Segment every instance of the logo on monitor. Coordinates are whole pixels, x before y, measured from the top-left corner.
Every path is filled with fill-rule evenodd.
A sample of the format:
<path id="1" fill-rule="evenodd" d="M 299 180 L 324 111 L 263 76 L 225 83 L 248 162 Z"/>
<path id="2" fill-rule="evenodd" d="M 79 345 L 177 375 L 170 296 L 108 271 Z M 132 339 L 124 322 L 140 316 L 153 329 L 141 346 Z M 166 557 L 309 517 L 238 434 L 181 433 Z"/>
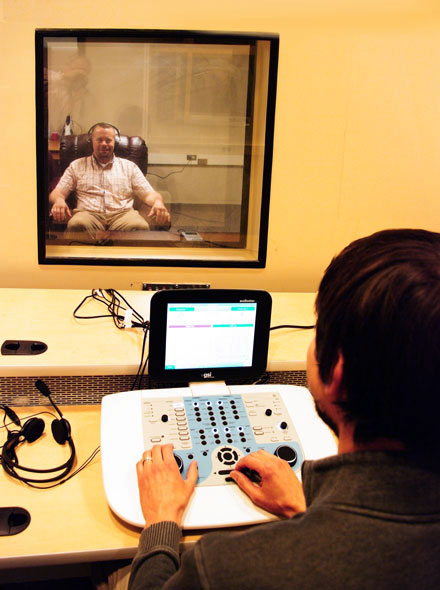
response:
<path id="1" fill-rule="evenodd" d="M 202 374 L 203 379 L 212 379 L 213 377 L 212 370 L 211 372 L 203 373 Z"/>

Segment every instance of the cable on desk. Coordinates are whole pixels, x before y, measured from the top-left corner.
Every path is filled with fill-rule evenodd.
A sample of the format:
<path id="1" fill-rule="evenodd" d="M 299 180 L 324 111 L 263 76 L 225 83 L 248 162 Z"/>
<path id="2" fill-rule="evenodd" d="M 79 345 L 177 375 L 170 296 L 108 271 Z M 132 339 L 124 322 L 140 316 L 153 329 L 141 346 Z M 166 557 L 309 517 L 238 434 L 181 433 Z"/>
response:
<path id="1" fill-rule="evenodd" d="M 145 330 L 149 330 L 149 321 L 146 321 L 127 301 L 119 292 L 113 289 L 93 289 L 90 295 L 86 296 L 74 310 L 73 316 L 78 319 L 94 319 L 106 317 L 111 317 L 115 325 L 118 329 L 124 329 L 128 327 L 139 327 Z M 109 314 L 84 316 L 77 313 L 84 304 L 91 299 L 103 304 L 107 307 Z"/>
<path id="2" fill-rule="evenodd" d="M 311 325 L 294 325 L 284 324 L 286 325 L 281 325 L 270 327 L 270 330 L 282 329 L 286 328 L 295 329 L 313 329 L 315 328 L 315 324 Z"/>
<path id="3" fill-rule="evenodd" d="M 41 489 L 48 489 L 64 484 L 76 475 L 86 467 L 90 464 L 100 451 L 100 447 L 97 447 L 89 457 L 85 460 L 83 464 L 67 477 L 64 479 L 51 485 L 41 486 L 29 483 L 30 482 L 23 482 L 30 487 Z"/>
<path id="4" fill-rule="evenodd" d="M 93 289 L 90 295 L 86 296 L 74 310 L 73 316 L 78 319 L 94 319 L 106 317 L 111 317 L 115 325 L 118 329 L 123 329 L 130 327 L 141 328 L 144 333 L 143 337 L 141 357 L 138 370 L 131 389 L 133 390 L 141 385 L 141 381 L 146 369 L 148 357 L 144 361 L 146 341 L 150 326 L 150 322 L 142 317 L 128 302 L 119 292 L 113 289 Z M 109 314 L 84 316 L 77 313 L 85 303 L 92 299 L 103 304 L 107 307 Z"/>
<path id="5" fill-rule="evenodd" d="M 141 355 L 141 359 L 138 370 L 132 385 L 131 390 L 135 390 L 137 386 L 140 387 L 142 380 L 143 375 L 144 377 L 145 370 L 148 362 L 149 356 L 146 357 L 145 362 L 143 362 L 145 351 L 146 342 L 148 331 L 145 329 L 143 338 Z"/>

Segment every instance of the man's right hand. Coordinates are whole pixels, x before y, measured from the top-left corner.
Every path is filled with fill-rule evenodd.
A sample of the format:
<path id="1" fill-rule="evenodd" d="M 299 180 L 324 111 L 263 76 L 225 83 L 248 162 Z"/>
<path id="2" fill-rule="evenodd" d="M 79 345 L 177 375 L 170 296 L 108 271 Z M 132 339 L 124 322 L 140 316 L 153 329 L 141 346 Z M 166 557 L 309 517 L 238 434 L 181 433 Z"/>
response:
<path id="1" fill-rule="evenodd" d="M 67 221 L 73 216 L 65 200 L 61 198 L 57 198 L 54 203 L 51 210 L 51 214 L 54 221 L 59 223 Z"/>
<path id="2" fill-rule="evenodd" d="M 301 483 L 287 462 L 262 449 L 240 459 L 236 465 L 230 476 L 256 505 L 280 517 L 289 518 L 300 512 L 304 512 L 306 508 L 306 503 Z M 253 482 L 240 470 L 244 468 L 256 471 L 259 475 L 259 483 Z"/>

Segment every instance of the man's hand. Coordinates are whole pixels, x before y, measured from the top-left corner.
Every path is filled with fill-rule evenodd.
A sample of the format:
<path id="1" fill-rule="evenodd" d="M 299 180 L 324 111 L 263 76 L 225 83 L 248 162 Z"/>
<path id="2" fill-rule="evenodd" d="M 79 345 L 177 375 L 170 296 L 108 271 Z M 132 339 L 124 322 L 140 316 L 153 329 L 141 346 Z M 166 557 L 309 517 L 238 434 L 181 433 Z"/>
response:
<path id="1" fill-rule="evenodd" d="M 290 518 L 299 512 L 305 511 L 306 505 L 302 485 L 288 463 L 264 450 L 260 450 L 244 457 L 238 462 L 230 475 L 239 486 L 250 498 L 256 505 L 280 517 Z M 254 483 L 239 470 L 245 468 L 256 471 L 262 480 L 258 483 Z"/>
<path id="2" fill-rule="evenodd" d="M 150 218 L 155 218 L 156 225 L 161 225 L 165 226 L 170 224 L 170 215 L 163 202 L 161 199 L 156 199 L 151 207 L 151 209 L 147 217 Z"/>
<path id="3" fill-rule="evenodd" d="M 186 480 L 182 478 L 173 454 L 173 444 L 156 445 L 150 450 L 144 451 L 142 459 L 136 465 L 141 506 L 147 527 L 155 523 L 163 521 L 174 521 L 180 526 L 184 511 L 194 490 L 198 475 L 197 464 L 194 460 L 189 467 Z"/>
<path id="4" fill-rule="evenodd" d="M 61 198 L 56 198 L 52 207 L 51 212 L 54 221 L 59 223 L 66 221 L 72 217 L 72 214 L 65 200 Z"/>

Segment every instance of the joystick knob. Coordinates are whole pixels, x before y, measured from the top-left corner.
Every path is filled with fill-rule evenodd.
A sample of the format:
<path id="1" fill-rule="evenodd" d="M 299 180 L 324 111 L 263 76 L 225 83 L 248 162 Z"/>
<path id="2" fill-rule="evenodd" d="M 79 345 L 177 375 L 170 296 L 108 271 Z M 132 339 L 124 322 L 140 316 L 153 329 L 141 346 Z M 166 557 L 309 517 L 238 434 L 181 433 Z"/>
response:
<path id="1" fill-rule="evenodd" d="M 174 457 L 176 462 L 179 469 L 179 472 L 182 473 L 183 471 L 183 461 L 179 455 L 175 454 L 174 453 Z"/>
<path id="2" fill-rule="evenodd" d="M 297 454 L 295 450 L 289 446 L 285 445 L 281 445 L 276 449 L 274 454 L 281 459 L 287 461 L 290 466 L 292 467 L 296 464 L 297 460 Z"/>

